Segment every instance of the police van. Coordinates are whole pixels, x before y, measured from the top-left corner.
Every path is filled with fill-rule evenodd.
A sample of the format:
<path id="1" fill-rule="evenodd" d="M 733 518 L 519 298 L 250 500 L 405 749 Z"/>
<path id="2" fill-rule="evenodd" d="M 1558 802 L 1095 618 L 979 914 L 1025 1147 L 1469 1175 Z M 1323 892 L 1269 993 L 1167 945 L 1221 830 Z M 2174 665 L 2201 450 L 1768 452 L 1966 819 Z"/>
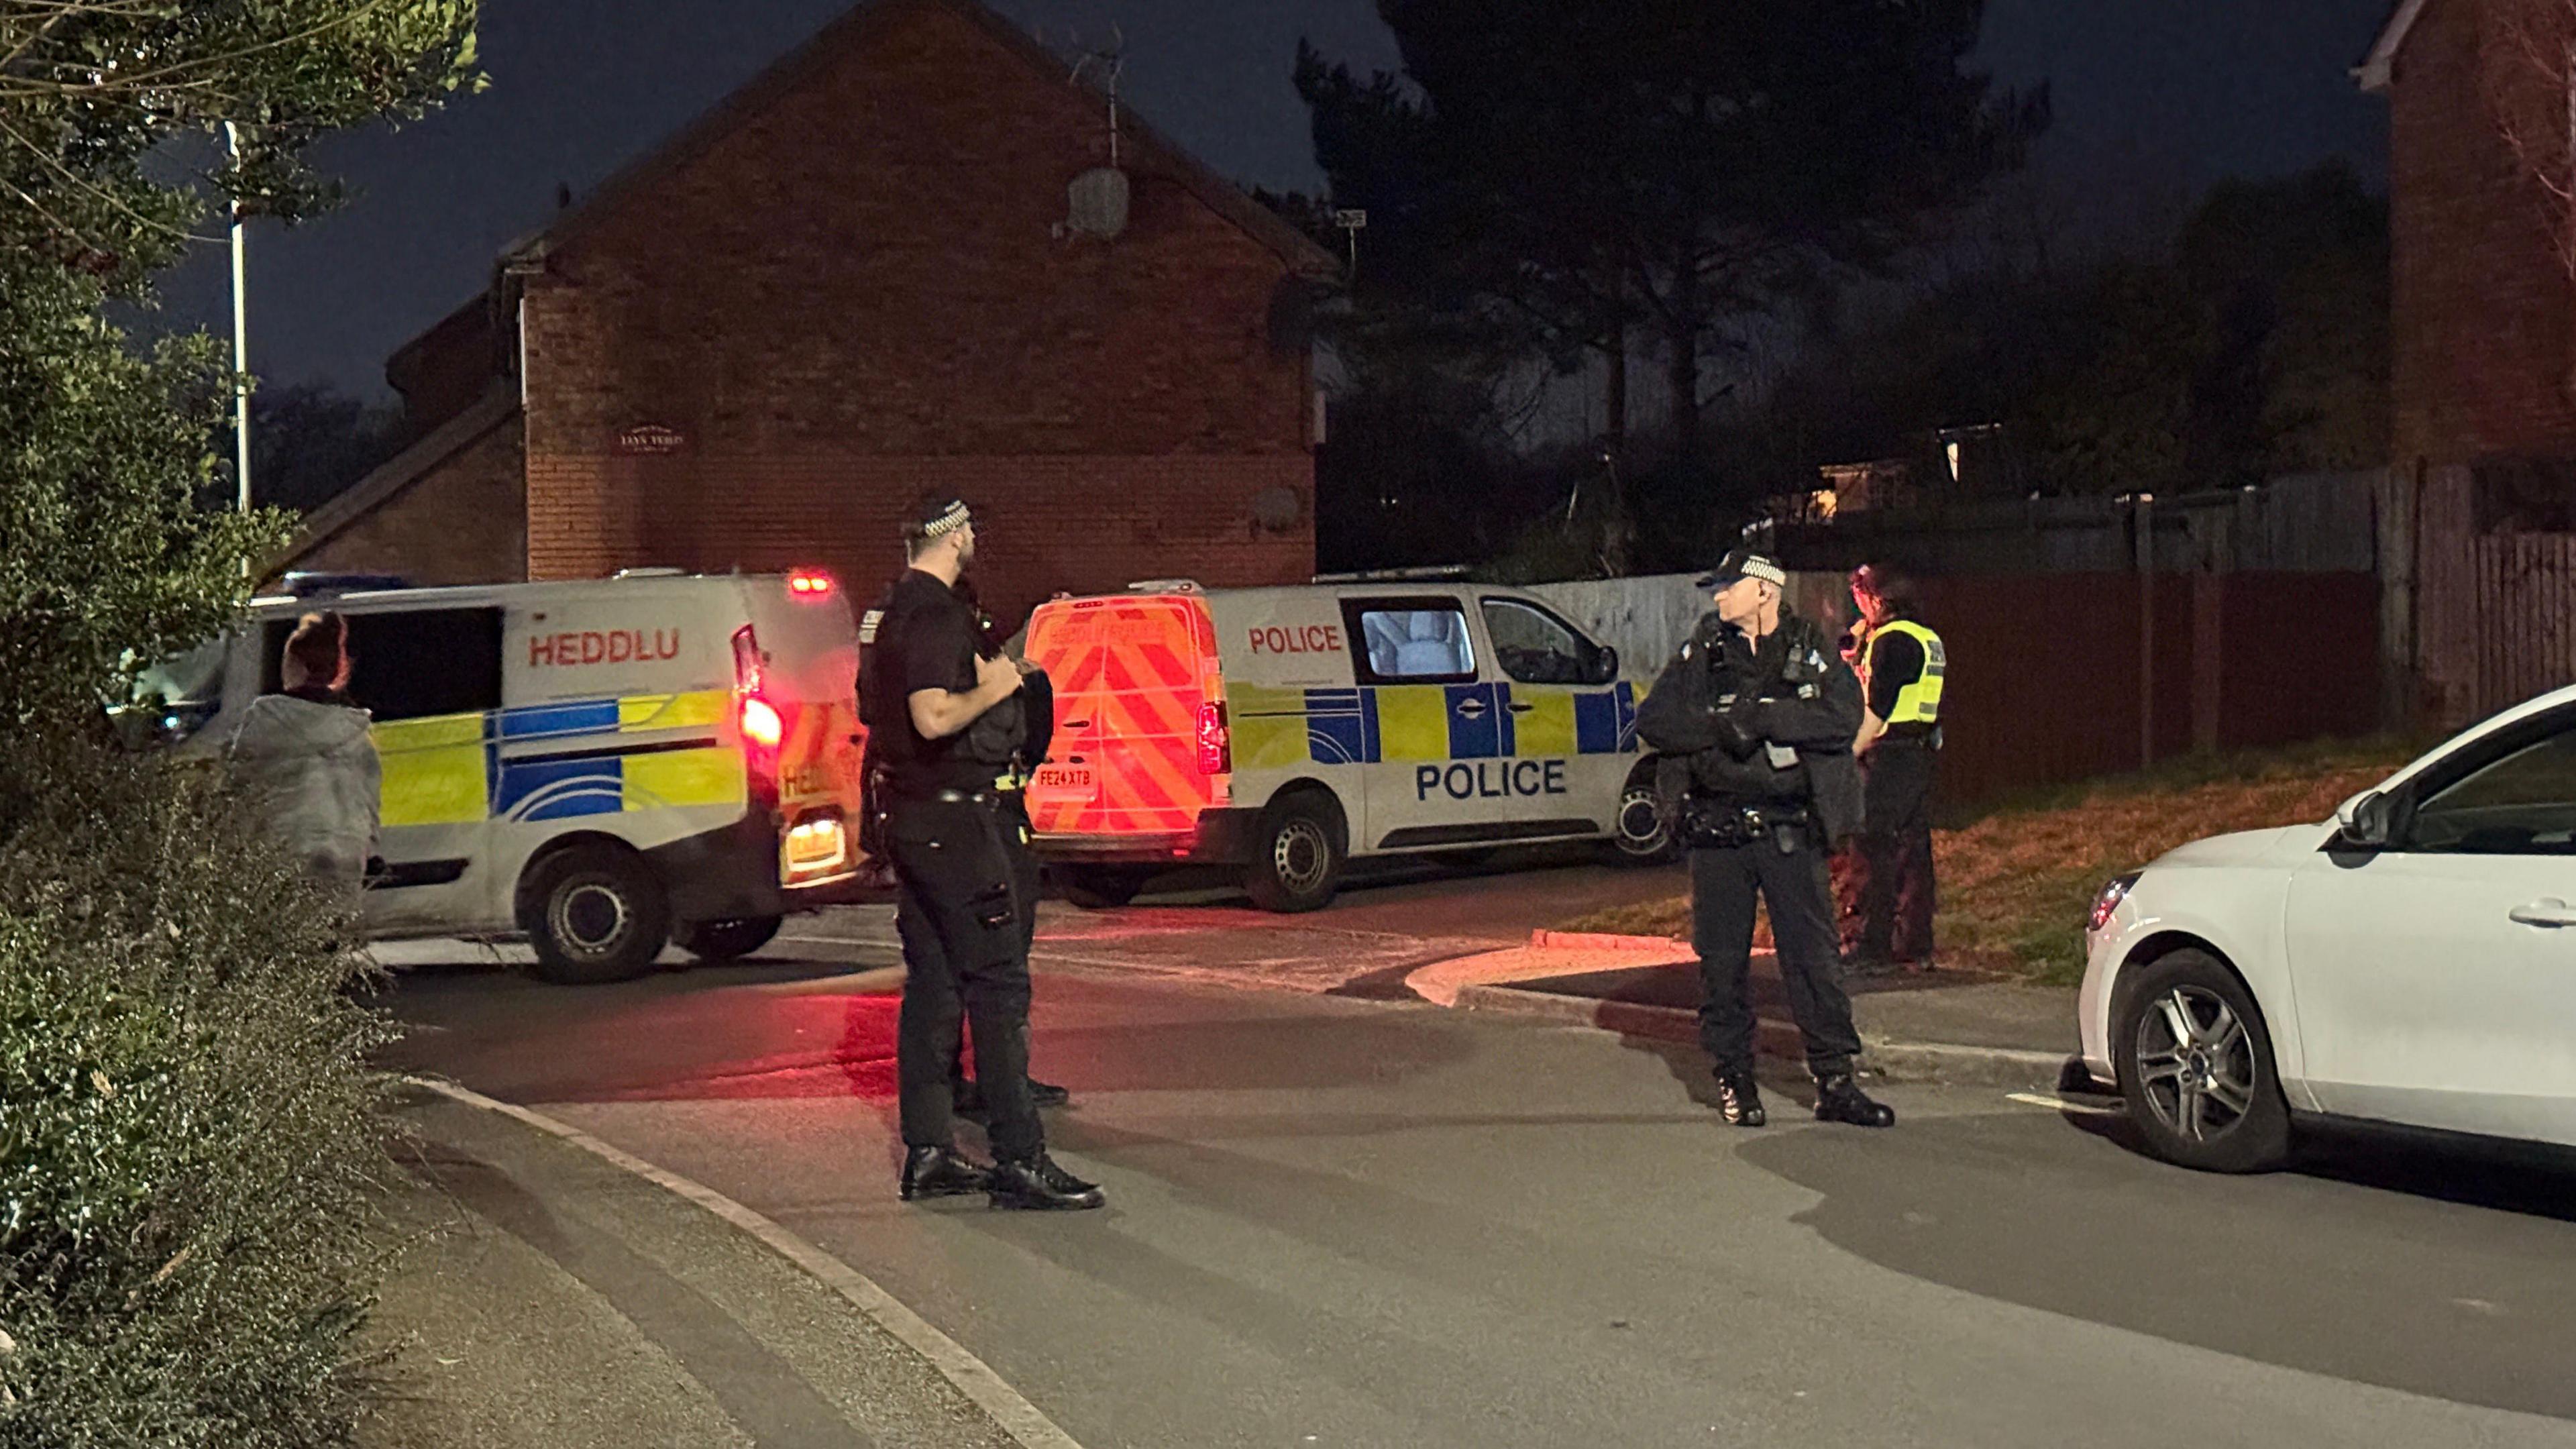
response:
<path id="1" fill-rule="evenodd" d="M 1380 855 L 1478 851 L 1527 842 L 1602 839 L 1638 863 L 1670 858 L 1634 725 L 1642 683 L 1623 674 L 1615 651 L 1595 643 L 1538 598 L 1506 588 L 1412 579 L 1212 591 L 1186 581 L 1141 582 L 1122 595 L 1057 598 L 1034 611 L 1026 634 L 1026 657 L 1047 669 L 1057 690 L 1055 740 L 1028 793 L 1037 850 L 1078 905 L 1123 905 L 1156 869 L 1186 863 L 1237 867 L 1255 904 L 1274 911 L 1312 910 L 1329 902 L 1347 860 Z"/>
<path id="2" fill-rule="evenodd" d="M 382 769 L 380 860 L 363 895 L 366 927 L 374 938 L 527 935 L 542 979 L 571 984 L 641 975 L 673 940 L 702 959 L 733 959 L 767 944 L 786 914 L 819 906 L 857 875 L 857 638 L 849 603 L 828 573 L 697 577 L 674 570 L 632 570 L 612 580 L 364 591 L 257 600 L 244 627 L 144 676 L 139 690 L 154 702 L 153 732 L 188 758 L 218 756 L 242 709 L 279 686 L 283 644 L 304 612 L 327 606 L 348 618 L 352 702 L 370 711 Z"/>

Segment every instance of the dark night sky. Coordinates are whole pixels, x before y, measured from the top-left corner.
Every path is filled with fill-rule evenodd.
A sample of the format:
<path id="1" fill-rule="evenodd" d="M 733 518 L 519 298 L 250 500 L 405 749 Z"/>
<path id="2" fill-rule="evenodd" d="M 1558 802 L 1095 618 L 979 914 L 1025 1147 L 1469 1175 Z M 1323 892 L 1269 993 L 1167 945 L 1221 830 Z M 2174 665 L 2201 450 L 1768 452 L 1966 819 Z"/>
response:
<path id="1" fill-rule="evenodd" d="M 352 183 L 346 208 L 291 232 L 253 231 L 250 287 L 253 369 L 276 385 L 316 381 L 381 396 L 384 356 L 485 285 L 497 250 L 546 222 L 560 180 L 582 193 L 845 10 L 849 0 L 486 0 L 481 38 L 492 89 L 403 129 L 379 128 L 328 143 L 315 159 Z M 2346 77 L 2386 10 L 2385 0 L 1990 0 L 1982 60 L 2006 84 L 2053 83 L 2057 122 L 2041 153 L 2046 169 L 2106 198 L 2125 190 L 2199 186 L 2225 175 L 2273 175 L 2342 155 L 2375 181 L 2385 175 L 2384 107 Z M 1230 176 L 1277 187 L 1315 184 L 1303 109 L 1287 77 L 1299 35 L 1360 67 L 1394 65 L 1394 45 L 1368 0 L 990 0 L 998 10 L 1062 48 L 1074 37 L 1098 46 L 1122 26 L 1128 60 L 1123 92 L 1159 128 Z M 167 281 L 170 316 L 229 331 L 223 249 L 212 246 Z"/>

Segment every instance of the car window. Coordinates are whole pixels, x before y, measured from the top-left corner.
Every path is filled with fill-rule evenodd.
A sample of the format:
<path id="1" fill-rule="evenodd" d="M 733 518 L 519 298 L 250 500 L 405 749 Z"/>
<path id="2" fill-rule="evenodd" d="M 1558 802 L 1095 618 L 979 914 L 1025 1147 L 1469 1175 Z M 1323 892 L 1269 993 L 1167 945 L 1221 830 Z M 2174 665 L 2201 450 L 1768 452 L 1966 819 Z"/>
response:
<path id="1" fill-rule="evenodd" d="M 352 669 L 348 692 L 352 702 L 385 722 L 487 711 L 501 706 L 502 613 L 496 608 L 466 608 L 348 614 Z M 296 624 L 291 618 L 270 624 L 263 661 L 263 693 L 280 690 L 283 646 Z"/>
<path id="2" fill-rule="evenodd" d="M 2512 750 L 2431 794 L 2416 807 L 2406 846 L 2416 852 L 2475 854 L 2576 854 L 2576 727 L 2569 727 Z"/>
<path id="3" fill-rule="evenodd" d="M 172 745 L 190 737 L 221 710 L 231 638 L 217 637 L 189 651 L 143 669 L 135 676 L 130 703 L 114 712 L 120 733 L 136 746 L 152 741 Z"/>
<path id="4" fill-rule="evenodd" d="M 1514 681 L 1535 684 L 1584 684 L 1594 682 L 1589 676 L 1593 648 L 1561 620 L 1527 604 L 1512 600 L 1490 599 L 1481 603 L 1497 666 Z"/>
<path id="5" fill-rule="evenodd" d="M 1440 683 L 1473 681 L 1476 671 L 1475 653 L 1464 608 L 1453 600 L 1360 601 L 1345 606 L 1358 656 L 1354 662 L 1364 683 Z"/>

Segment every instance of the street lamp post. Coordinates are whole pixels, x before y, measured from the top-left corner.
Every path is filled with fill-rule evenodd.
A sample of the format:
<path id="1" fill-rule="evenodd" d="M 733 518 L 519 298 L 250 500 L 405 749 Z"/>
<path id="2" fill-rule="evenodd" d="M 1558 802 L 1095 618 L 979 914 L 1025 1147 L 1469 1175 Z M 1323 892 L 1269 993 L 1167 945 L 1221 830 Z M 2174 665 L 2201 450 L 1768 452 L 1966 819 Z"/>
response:
<path id="1" fill-rule="evenodd" d="M 230 201 L 230 240 L 232 273 L 233 349 L 238 507 L 245 515 L 252 509 L 250 414 L 250 382 L 248 370 L 246 306 L 246 254 L 244 214 L 238 199 Z M 239 132 L 234 123 L 225 122 L 227 145 L 237 170 L 240 156 Z"/>

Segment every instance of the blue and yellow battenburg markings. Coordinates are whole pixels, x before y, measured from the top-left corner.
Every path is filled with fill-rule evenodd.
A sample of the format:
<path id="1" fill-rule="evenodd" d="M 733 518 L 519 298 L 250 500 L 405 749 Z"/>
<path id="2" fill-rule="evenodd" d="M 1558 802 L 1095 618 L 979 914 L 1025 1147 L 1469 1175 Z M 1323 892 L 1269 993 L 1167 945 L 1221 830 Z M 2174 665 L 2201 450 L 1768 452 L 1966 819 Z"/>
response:
<path id="1" fill-rule="evenodd" d="M 490 819 L 529 822 L 660 809 L 736 804 L 747 798 L 746 768 L 739 750 L 721 742 L 718 732 L 733 701 L 729 689 L 568 702 L 379 724 L 371 731 L 383 765 L 382 820 L 387 827 L 475 823 Z"/>
<path id="2" fill-rule="evenodd" d="M 1330 689 L 1303 689 L 1240 685 L 1229 689 L 1229 715 L 1237 770 L 1366 763 L 1557 757 L 1635 752 L 1636 692 L 1629 682 L 1609 689 L 1581 690 L 1539 687 L 1517 697 L 1509 683 L 1442 686 L 1417 685 Z"/>

